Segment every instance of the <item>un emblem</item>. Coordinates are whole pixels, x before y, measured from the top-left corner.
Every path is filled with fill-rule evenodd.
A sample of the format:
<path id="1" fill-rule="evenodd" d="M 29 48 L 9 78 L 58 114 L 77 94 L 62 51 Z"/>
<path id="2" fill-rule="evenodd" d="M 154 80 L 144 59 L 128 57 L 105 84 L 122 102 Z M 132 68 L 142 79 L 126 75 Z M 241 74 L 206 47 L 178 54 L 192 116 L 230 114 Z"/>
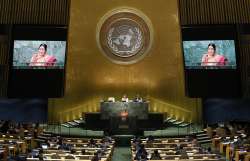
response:
<path id="1" fill-rule="evenodd" d="M 135 55 L 140 49 L 143 45 L 143 38 L 142 31 L 137 27 L 125 25 L 120 25 L 122 26 L 113 27 L 109 30 L 107 40 L 108 45 L 114 54 L 121 57 L 129 57 Z"/>
<path id="2" fill-rule="evenodd" d="M 123 64 L 131 64 L 136 62 L 142 59 L 146 54 L 150 48 L 152 41 L 152 26 L 150 20 L 142 13 L 136 10 L 132 9 L 125 8 L 119 8 L 121 9 L 114 10 L 106 14 L 100 21 L 97 27 L 97 42 L 99 47 L 104 55 L 114 63 Z"/>

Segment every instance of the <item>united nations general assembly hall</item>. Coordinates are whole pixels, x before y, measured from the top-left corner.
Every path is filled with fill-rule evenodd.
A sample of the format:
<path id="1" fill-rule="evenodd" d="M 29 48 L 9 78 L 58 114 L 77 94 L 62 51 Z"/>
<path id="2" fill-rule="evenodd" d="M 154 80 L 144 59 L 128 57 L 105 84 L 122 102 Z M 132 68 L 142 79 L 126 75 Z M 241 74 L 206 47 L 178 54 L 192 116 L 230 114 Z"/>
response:
<path id="1" fill-rule="evenodd" d="M 250 161 L 250 0 L 0 0 L 0 161 L 7 161 L 169 161 Z"/>

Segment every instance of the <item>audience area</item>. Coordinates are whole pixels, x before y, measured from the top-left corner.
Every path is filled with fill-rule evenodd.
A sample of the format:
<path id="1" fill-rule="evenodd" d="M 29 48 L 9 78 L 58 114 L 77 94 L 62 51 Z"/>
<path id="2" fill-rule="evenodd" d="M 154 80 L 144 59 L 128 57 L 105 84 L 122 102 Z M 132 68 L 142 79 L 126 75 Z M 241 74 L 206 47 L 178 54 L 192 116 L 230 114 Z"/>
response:
<path id="1" fill-rule="evenodd" d="M 211 142 L 205 143 L 199 142 L 199 134 L 167 137 L 147 136 L 135 136 L 130 141 L 130 150 L 128 146 L 127 152 L 123 149 L 119 150 L 120 145 L 114 140 L 118 138 L 107 135 L 107 134 L 100 137 L 84 137 L 59 135 L 49 132 L 38 124 L 18 124 L 7 121 L 2 121 L 0 130 L 0 160 L 7 161 L 25 161 L 23 160 L 34 161 L 44 160 L 51 161 L 69 161 L 74 160 L 87 161 L 96 161 L 100 160 L 105 161 L 116 161 L 122 158 L 118 155 L 128 155 L 132 161 L 161 160 L 207 160 L 216 161 L 223 160 L 246 161 L 250 161 L 250 150 L 249 123 L 232 123 L 211 125 L 204 129 Z"/>
<path id="2" fill-rule="evenodd" d="M 210 147 L 206 148 L 208 149 L 203 148 L 199 145 L 195 136 L 191 137 L 187 136 L 183 138 L 159 138 L 155 139 L 151 136 L 150 136 L 146 139 L 141 139 L 138 137 L 134 137 L 136 138 L 132 139 L 131 142 L 132 160 L 186 160 L 223 160 L 220 155 L 217 154 L 212 152 Z"/>
<path id="3" fill-rule="evenodd" d="M 250 160 L 250 136 L 249 138 L 250 131 L 250 127 L 249 123 L 243 122 L 231 122 L 231 123 L 215 125 L 212 125 L 206 128 L 207 135 L 212 138 L 212 147 L 216 150 L 220 152 L 222 154 L 226 156 L 226 160 L 237 160 L 235 161 L 242 160 L 246 161 Z"/>
<path id="4" fill-rule="evenodd" d="M 94 160 L 110 161 L 112 156 L 113 150 L 115 145 L 115 141 L 111 137 L 107 136 L 100 138 L 84 138 L 64 137 L 52 134 L 47 132 L 37 124 L 33 127 L 32 124 L 13 124 L 5 122 L 2 126 L 1 130 L 0 141 L 0 160 L 7 161 L 25 161 L 23 160 L 34 161 L 44 160 L 51 161 L 49 160 L 63 161 L 78 160 L 82 161 L 91 160 L 96 161 Z"/>

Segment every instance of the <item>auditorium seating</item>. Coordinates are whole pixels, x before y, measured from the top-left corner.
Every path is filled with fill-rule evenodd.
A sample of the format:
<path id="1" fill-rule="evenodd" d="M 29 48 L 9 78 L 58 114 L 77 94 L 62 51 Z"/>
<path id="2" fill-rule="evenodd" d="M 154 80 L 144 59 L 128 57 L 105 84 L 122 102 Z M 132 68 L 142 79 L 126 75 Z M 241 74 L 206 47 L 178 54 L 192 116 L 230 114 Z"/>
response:
<path id="1" fill-rule="evenodd" d="M 149 140 L 150 139 L 140 139 L 136 138 L 131 140 L 131 144 L 132 160 L 136 160 L 136 153 L 138 153 L 138 149 L 140 149 L 140 145 L 143 144 L 145 149 L 147 153 L 147 158 L 150 160 L 151 157 L 154 151 L 154 150 L 158 150 L 159 154 L 160 154 L 161 160 L 183 160 L 182 155 L 178 154 L 177 154 L 180 147 L 184 149 L 187 154 L 188 158 L 184 159 L 187 160 L 212 160 L 216 161 L 220 160 L 220 156 L 217 155 L 217 154 L 206 151 L 199 146 L 194 144 L 193 143 L 188 137 L 183 137 L 185 138 L 161 138 Z M 139 148 L 138 146 L 139 143 Z"/>
<path id="2" fill-rule="evenodd" d="M 115 141 L 109 137 L 101 138 L 82 138 L 80 137 L 76 138 L 67 136 L 63 137 L 53 133 L 47 132 L 37 126 L 36 127 L 28 125 L 24 127 L 26 128 L 11 126 L 6 133 L 0 134 L 0 156 L 2 160 L 6 160 L 17 157 L 27 158 L 28 161 L 39 160 L 39 158 L 43 158 L 43 160 L 56 160 L 60 161 L 67 160 L 67 161 L 74 160 L 90 161 L 96 154 L 100 154 L 100 159 L 104 161 L 111 161 L 113 152 L 114 151 Z M 148 158 L 150 159 L 154 150 L 158 151 L 162 160 L 183 160 L 182 155 L 177 152 L 182 148 L 185 151 L 188 157 L 184 160 L 212 160 L 216 161 L 221 159 L 220 156 L 224 155 L 226 159 L 230 160 L 233 157 L 235 161 L 243 160 L 247 161 L 250 157 L 250 151 L 249 153 L 250 145 L 249 138 L 246 137 L 245 130 L 240 129 L 233 133 L 223 132 L 224 128 L 217 130 L 215 128 L 211 128 L 207 131 L 206 129 L 202 134 L 198 134 L 196 136 L 177 137 L 179 138 L 161 137 L 155 138 L 152 136 L 148 136 L 148 138 L 140 139 L 140 144 L 144 146 L 148 154 Z M 212 133 L 212 137 L 213 152 L 205 150 L 199 143 L 198 136 L 207 137 L 206 131 Z M 132 160 L 135 160 L 137 146 L 133 138 L 131 141 L 131 152 Z M 240 138 L 242 138 L 242 143 L 238 143 Z M 216 150 L 220 151 L 221 155 L 215 152 Z M 235 140 L 237 137 L 237 143 Z"/>
<path id="3" fill-rule="evenodd" d="M 72 138 L 52 137 L 48 137 L 47 140 L 47 146 L 43 148 L 42 153 L 42 157 L 46 160 L 56 159 L 59 160 L 90 160 L 94 157 L 95 153 L 101 154 L 101 160 L 105 161 L 109 161 L 111 158 L 113 152 L 114 144 L 115 144 L 114 140 L 100 139 L 78 138 Z M 35 157 L 37 158 L 28 157 L 27 160 L 39 160 L 39 158 Z M 92 141 L 94 145 L 90 145 L 91 141 Z"/>
<path id="4" fill-rule="evenodd" d="M 102 161 L 110 161 L 112 156 L 115 141 L 109 137 L 90 139 L 92 138 L 79 138 L 63 137 L 50 133 L 46 132 L 42 129 L 38 127 L 33 127 L 29 125 L 25 129 L 14 126 L 11 128 L 7 128 L 7 132 L 0 134 L 0 161 L 15 160 L 41 160 L 42 157 L 44 161 L 45 160 L 56 160 L 60 161 L 65 160 L 86 160 L 90 161 L 96 154 Z"/>
<path id="5" fill-rule="evenodd" d="M 213 127 L 208 127 L 207 130 L 208 135 L 212 137 L 212 145 L 214 149 L 218 150 L 221 154 L 225 155 L 227 160 L 231 160 L 234 159 L 235 161 L 244 160 L 246 161 L 249 160 L 250 148 L 250 143 L 249 132 L 248 125 L 244 127 L 246 128 L 240 127 L 242 126 L 238 127 L 237 123 L 233 125 L 228 124 L 224 127 L 217 127 L 211 128 Z"/>

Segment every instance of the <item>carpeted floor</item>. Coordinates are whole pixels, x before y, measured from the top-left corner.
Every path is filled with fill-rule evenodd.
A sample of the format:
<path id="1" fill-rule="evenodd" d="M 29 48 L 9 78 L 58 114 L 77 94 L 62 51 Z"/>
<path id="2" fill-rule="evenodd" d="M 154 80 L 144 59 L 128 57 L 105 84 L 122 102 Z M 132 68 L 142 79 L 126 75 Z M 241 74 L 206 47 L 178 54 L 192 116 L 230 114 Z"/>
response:
<path id="1" fill-rule="evenodd" d="M 130 161 L 131 159 L 131 154 L 130 147 L 115 147 L 114 152 L 112 157 L 112 161 Z"/>

